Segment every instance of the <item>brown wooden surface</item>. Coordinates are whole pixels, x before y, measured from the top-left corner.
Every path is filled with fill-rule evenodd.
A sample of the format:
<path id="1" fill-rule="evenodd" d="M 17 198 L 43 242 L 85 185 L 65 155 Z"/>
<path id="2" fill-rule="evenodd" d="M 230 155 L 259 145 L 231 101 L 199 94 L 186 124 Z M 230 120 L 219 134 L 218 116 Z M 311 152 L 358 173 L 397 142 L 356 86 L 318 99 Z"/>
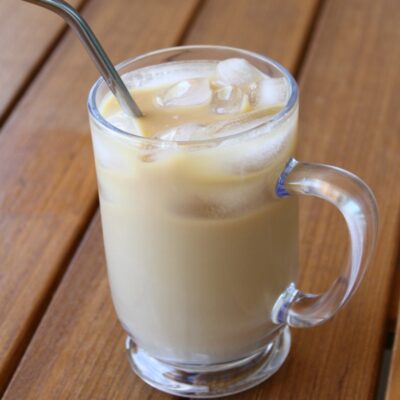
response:
<path id="1" fill-rule="evenodd" d="M 0 121 L 3 121 L 3 115 L 9 111 L 16 99 L 30 82 L 35 73 L 40 67 L 59 37 L 65 29 L 66 25 L 61 18 L 45 10 L 19 0 L 1 0 L 0 5 L 0 86 Z M 78 8 L 83 4 L 85 0 L 71 0 L 70 4 Z"/>
<path id="2" fill-rule="evenodd" d="M 301 72 L 300 83 L 302 109 L 300 119 L 300 159 L 334 164 L 354 172 L 370 185 L 376 196 L 380 212 L 380 234 L 376 254 L 361 287 L 349 303 L 331 322 L 314 329 L 294 331 L 291 359 L 269 384 L 257 389 L 253 393 L 262 393 L 266 398 L 291 399 L 293 393 L 287 390 L 287 381 L 295 389 L 296 399 L 371 399 L 375 397 L 383 348 L 392 277 L 395 269 L 398 245 L 400 198 L 399 176 L 400 114 L 396 111 L 399 106 L 400 77 L 398 67 L 400 63 L 400 28 L 398 23 L 400 16 L 400 5 L 396 0 L 358 1 L 335 0 L 327 2 L 323 9 Z M 301 223 L 305 230 L 302 242 L 303 247 L 301 288 L 326 287 L 331 281 L 332 273 L 346 258 L 343 243 L 345 236 L 336 228 L 343 222 L 328 210 L 319 208 L 317 202 L 309 202 L 303 211 Z M 330 236 L 330 243 L 325 242 Z"/>
<path id="3" fill-rule="evenodd" d="M 312 26 L 315 14 L 318 10 L 319 0 L 289 0 L 284 4 L 280 1 L 240 0 L 220 0 L 216 1 L 208 0 L 206 5 L 197 17 L 192 28 L 188 32 L 185 38 L 185 44 L 205 44 L 210 43 L 238 47 L 266 54 L 282 63 L 294 73 L 301 59 L 301 54 L 308 40 L 308 33 Z"/>
<path id="4" fill-rule="evenodd" d="M 69 32 L 47 62 L 4 126 L 0 136 L 0 250 L 0 391 L 5 386 L 23 351 L 75 246 L 97 206 L 96 186 L 86 107 L 87 91 L 98 74 L 75 36 Z M 87 5 L 84 12 L 114 61 L 120 61 L 128 55 L 134 55 L 147 50 L 174 44 L 179 38 L 196 5 L 198 0 L 181 2 L 177 0 L 165 2 L 161 0 L 136 1 L 120 0 L 105 13 L 103 8 L 109 3 L 105 0 L 95 1 Z M 124 11 L 129 7 L 130 13 Z"/>
<path id="5" fill-rule="evenodd" d="M 398 245 L 400 198 L 399 176 L 400 128 L 399 100 L 400 84 L 400 47 L 400 4 L 394 0 L 365 1 L 327 0 L 319 14 L 316 1 L 240 0 L 209 1 L 197 9 L 196 2 L 120 0 L 108 8 L 105 1 L 91 0 L 85 12 L 116 62 L 129 54 L 177 43 L 182 36 L 187 43 L 222 43 L 256 50 L 276 58 L 294 71 L 300 71 L 301 102 L 300 147 L 299 155 L 301 159 L 335 164 L 351 170 L 367 181 L 376 194 L 381 214 L 381 232 L 377 254 L 362 286 L 350 303 L 334 320 L 321 327 L 294 331 L 291 354 L 283 367 L 271 380 L 233 399 L 373 399 L 375 393 Z M 84 103 L 89 84 L 96 74 L 70 33 L 57 48 L 7 123 L 0 137 L 0 232 L 8 232 L 0 240 L 1 274 L 6 277 L 0 281 L 0 344 L 0 366 L 9 366 L 9 358 L 22 351 L 59 276 L 77 244 L 96 205 L 95 185 Z M 112 308 L 105 270 L 99 219 L 96 214 L 32 340 L 6 393 L 5 399 L 166 399 L 171 397 L 151 389 L 132 374 L 123 349 L 125 336 Z M 336 213 L 314 201 L 306 201 L 301 216 L 302 271 L 300 286 L 308 290 L 320 290 L 327 287 L 345 259 L 344 228 Z M 400 335 L 396 342 L 387 399 L 398 399 Z M 127 39 L 127 31 L 136 38 L 135 43 Z M 318 18 L 314 29 L 313 17 Z"/>

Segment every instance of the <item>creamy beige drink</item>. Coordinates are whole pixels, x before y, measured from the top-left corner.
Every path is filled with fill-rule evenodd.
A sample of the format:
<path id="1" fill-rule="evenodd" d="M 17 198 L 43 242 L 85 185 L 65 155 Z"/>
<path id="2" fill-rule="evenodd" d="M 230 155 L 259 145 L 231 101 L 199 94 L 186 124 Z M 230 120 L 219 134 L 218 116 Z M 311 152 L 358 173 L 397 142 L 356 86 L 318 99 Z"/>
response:
<path id="1" fill-rule="evenodd" d="M 275 126 L 272 119 L 282 109 L 290 94 L 285 78 L 268 76 L 241 59 L 231 59 L 220 62 L 214 61 L 173 62 L 137 70 L 123 76 L 145 116 L 138 122 L 124 115 L 113 97 L 106 95 L 99 109 L 110 124 L 126 132 L 119 133 L 91 122 L 100 197 L 101 213 L 108 269 L 113 299 L 119 319 L 138 345 L 154 357 L 178 363 L 218 363 L 232 361 L 262 348 L 271 338 L 267 336 L 274 328 L 271 318 L 271 310 L 278 297 L 294 279 L 297 257 L 297 204 L 294 198 L 278 199 L 275 193 L 277 179 L 295 150 L 297 110 Z"/>

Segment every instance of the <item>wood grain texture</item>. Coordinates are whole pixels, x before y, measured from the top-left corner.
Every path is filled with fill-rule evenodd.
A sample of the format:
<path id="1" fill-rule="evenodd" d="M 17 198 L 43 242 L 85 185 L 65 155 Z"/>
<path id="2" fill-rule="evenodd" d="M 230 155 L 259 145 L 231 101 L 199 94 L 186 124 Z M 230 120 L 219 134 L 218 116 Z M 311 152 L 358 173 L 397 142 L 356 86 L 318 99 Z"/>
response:
<path id="1" fill-rule="evenodd" d="M 299 157 L 303 160 L 334 164 L 354 172 L 367 182 L 375 193 L 380 211 L 380 235 L 376 254 L 359 290 L 349 304 L 329 323 L 311 330 L 298 330 L 294 332 L 292 353 L 287 363 L 270 382 L 254 390 L 247 398 L 266 398 L 291 399 L 295 392 L 296 399 L 374 399 L 382 350 L 391 285 L 397 258 L 400 202 L 400 188 L 398 183 L 400 176 L 400 116 L 397 110 L 399 103 L 400 77 L 398 70 L 400 51 L 398 44 L 400 37 L 400 3 L 391 0 L 373 1 L 335 1 L 326 2 L 301 74 L 300 150 Z M 310 290 L 327 287 L 346 257 L 342 221 L 326 208 L 313 201 L 306 204 L 302 214 L 301 224 L 304 228 L 302 239 L 302 268 L 300 287 Z M 293 392 L 287 391 L 288 381 Z"/>
<path id="2" fill-rule="evenodd" d="M 116 319 L 110 299 L 105 269 L 99 221 L 97 216 L 95 222 L 83 241 L 83 245 L 67 271 L 66 275 L 35 335 L 33 340 L 4 398 L 9 399 L 36 399 L 41 398 L 86 399 L 163 399 L 167 396 L 151 389 L 131 373 L 123 348 L 125 335 Z M 296 65 L 297 52 L 288 55 L 286 49 L 292 45 L 293 32 L 299 32 L 297 23 L 305 28 L 299 33 L 305 39 L 314 11 L 315 2 L 308 2 L 308 12 L 303 11 L 301 15 L 306 21 L 300 21 L 298 15 L 288 13 L 286 7 L 291 8 L 297 3 L 293 1 L 282 3 L 277 0 L 260 0 L 251 4 L 261 10 L 268 3 L 280 4 L 275 10 L 282 9 L 282 14 L 274 13 L 275 18 L 282 16 L 281 23 L 289 27 L 280 38 L 281 47 L 275 45 L 276 38 L 268 25 L 262 24 L 256 27 L 271 42 L 271 47 L 276 49 L 274 56 L 281 59 L 285 58 L 288 65 L 292 67 Z M 230 19 L 236 26 L 240 23 L 244 34 L 253 30 L 254 24 L 251 19 L 243 19 L 242 15 L 237 15 L 235 20 Z M 219 37 L 217 33 L 213 33 L 200 40 L 207 42 L 217 42 Z M 200 18 L 213 10 L 209 2 L 202 8 Z M 235 31 L 231 31 L 231 44 L 240 46 L 242 42 L 235 42 L 235 38 L 241 40 Z M 268 54 L 268 40 L 263 45 Z M 195 20 L 192 30 L 197 30 L 197 24 Z M 188 40 L 191 36 L 191 31 L 187 36 Z M 297 39 L 300 47 L 302 41 Z"/>
<path id="3" fill-rule="evenodd" d="M 59 17 L 52 13 L 37 6 L 20 1 L 10 0 L 1 0 L 0 5 L 0 85 L 1 89 L 0 96 L 0 121 L 3 120 L 3 116 L 10 108 L 19 94 L 30 81 L 33 73 L 38 69 L 59 37 L 66 28 L 66 23 Z M 85 0 L 71 0 L 70 4 L 77 8 L 81 6 Z"/>
<path id="4" fill-rule="evenodd" d="M 97 72 L 74 35 L 70 31 L 57 48 L 8 120 L 0 136 L 0 325 L 0 391 L 4 388 L 20 357 L 44 308 L 48 302 L 53 288 L 63 271 L 72 250 L 96 208 L 97 203 L 96 184 L 91 149 L 86 103 L 87 94 L 90 86 L 97 76 Z M 87 5 L 84 13 L 114 61 L 152 49 L 174 44 L 179 38 L 197 3 L 193 0 L 182 3 L 178 0 L 149 0 L 144 3 L 140 1 L 120 0 L 111 7 L 107 7 L 108 2 L 96 0 Z"/>
<path id="5" fill-rule="evenodd" d="M 216 1 L 208 0 L 194 23 L 193 28 L 189 30 L 185 38 L 185 43 L 190 44 L 208 44 L 208 43 L 238 47 L 266 54 L 282 63 L 287 68 L 294 71 L 306 42 L 312 19 L 318 5 L 318 0 L 307 0 L 303 1 L 293 0 L 285 1 L 285 5 L 278 1 L 240 0 L 220 0 Z M 285 49 L 281 48 L 283 40 Z"/>

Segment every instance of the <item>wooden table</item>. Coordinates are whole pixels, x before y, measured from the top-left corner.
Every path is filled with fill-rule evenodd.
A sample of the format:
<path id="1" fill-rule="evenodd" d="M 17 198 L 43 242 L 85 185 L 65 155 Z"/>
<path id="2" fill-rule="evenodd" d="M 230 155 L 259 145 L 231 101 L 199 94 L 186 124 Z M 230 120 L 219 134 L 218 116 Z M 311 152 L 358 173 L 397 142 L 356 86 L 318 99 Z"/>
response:
<path id="1" fill-rule="evenodd" d="M 187 43 L 215 43 L 247 48 L 273 57 L 289 68 L 299 80 L 301 92 L 300 159 L 334 164 L 353 171 L 366 181 L 375 192 L 380 210 L 380 236 L 377 251 L 364 281 L 349 305 L 327 324 L 311 330 L 293 331 L 293 345 L 289 358 L 279 372 L 263 384 L 233 399 L 351 399 L 376 399 L 379 390 L 389 400 L 400 399 L 400 323 L 396 324 L 399 287 L 400 133 L 400 6 L 399 0 L 114 0 L 76 0 L 70 2 L 81 10 L 115 62 L 153 49 Z M 16 0 L 1 0 L 0 5 L 0 127 L 0 389 L 6 399 L 167 399 L 172 397 L 151 389 L 131 372 L 123 349 L 125 335 L 117 320 L 111 303 L 106 275 L 97 200 L 97 192 L 86 108 L 87 93 L 97 74 L 76 38 L 60 19 L 46 11 Z M 327 288 L 346 256 L 345 231 L 343 223 L 331 208 L 307 199 L 301 206 L 301 286 L 307 290 L 317 291 Z M 382 368 L 382 360 L 394 334 L 395 338 L 388 376 Z"/>

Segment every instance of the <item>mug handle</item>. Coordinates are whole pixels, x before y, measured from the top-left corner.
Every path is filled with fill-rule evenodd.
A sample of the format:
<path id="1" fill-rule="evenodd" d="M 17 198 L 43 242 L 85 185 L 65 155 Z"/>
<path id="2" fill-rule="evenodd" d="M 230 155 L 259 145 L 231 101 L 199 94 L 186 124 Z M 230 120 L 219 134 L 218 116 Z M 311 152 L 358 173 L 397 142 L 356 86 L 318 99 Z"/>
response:
<path id="1" fill-rule="evenodd" d="M 378 227 L 378 214 L 376 201 L 372 192 L 362 180 L 348 171 L 332 166 L 321 164 L 303 163 L 291 158 L 277 182 L 276 191 L 277 197 L 283 197 L 300 194 L 324 199 L 336 206 L 344 217 L 348 229 L 351 245 L 349 258 L 340 275 L 333 283 L 327 291 L 321 294 L 304 293 L 292 283 L 279 297 L 272 310 L 272 320 L 278 324 L 285 323 L 292 327 L 310 327 L 318 325 L 331 318 L 350 298 L 359 285 L 365 273 L 375 247 Z"/>

